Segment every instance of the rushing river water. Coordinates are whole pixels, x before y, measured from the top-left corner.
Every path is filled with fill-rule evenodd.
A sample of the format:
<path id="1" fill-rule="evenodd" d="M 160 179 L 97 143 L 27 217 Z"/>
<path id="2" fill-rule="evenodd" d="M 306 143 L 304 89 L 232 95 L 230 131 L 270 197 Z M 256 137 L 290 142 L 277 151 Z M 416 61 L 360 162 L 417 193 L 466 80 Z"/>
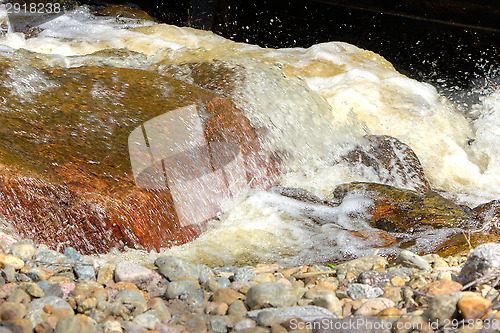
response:
<path id="1" fill-rule="evenodd" d="M 268 49 L 249 44 L 237 43 L 208 32 L 145 21 L 93 16 L 87 8 L 81 7 L 42 25 L 36 35 L 29 39 L 22 33 L 8 33 L 0 39 L 0 56 L 2 62 L 11 64 L 7 72 L 8 80 L 1 84 L 20 100 L 32 101 L 42 92 L 49 92 L 59 84 L 44 76 L 43 69 L 97 66 L 135 69 L 170 75 L 188 83 L 194 82 L 194 71 L 187 63 L 209 63 L 216 67 L 230 68 L 235 75 L 224 94 L 232 99 L 256 128 L 264 128 L 269 132 L 261 143 L 266 151 L 278 152 L 283 160 L 279 182 L 283 186 L 304 188 L 321 198 L 327 198 L 338 184 L 353 181 L 384 182 L 398 187 L 414 189 L 421 185 L 396 176 L 384 179 L 370 169 L 339 163 L 340 157 L 358 146 L 366 145 L 365 134 L 390 135 L 409 145 L 416 153 L 432 186 L 456 202 L 474 206 L 500 197 L 500 90 L 492 86 L 487 88 L 480 101 L 465 113 L 459 112 L 457 106 L 439 94 L 437 88 L 399 74 L 388 61 L 374 53 L 346 43 L 336 42 L 321 43 L 308 48 Z M 252 189 L 224 203 L 218 220 L 208 225 L 208 231 L 191 243 L 172 248 L 168 252 L 210 264 L 249 263 L 261 261 L 307 262 L 374 253 L 373 242 L 358 238 L 348 231 L 370 228 L 362 219 L 353 217 L 353 211 L 362 214 L 371 203 L 367 198 L 349 197 L 339 206 L 326 211 L 324 207 L 302 206 L 274 193 Z M 122 96 L 95 86 L 95 102 L 110 103 L 119 108 Z M 434 240 L 446 234 L 447 230 L 421 235 L 416 249 L 432 246 Z M 330 223 L 316 223 L 327 215 Z"/>

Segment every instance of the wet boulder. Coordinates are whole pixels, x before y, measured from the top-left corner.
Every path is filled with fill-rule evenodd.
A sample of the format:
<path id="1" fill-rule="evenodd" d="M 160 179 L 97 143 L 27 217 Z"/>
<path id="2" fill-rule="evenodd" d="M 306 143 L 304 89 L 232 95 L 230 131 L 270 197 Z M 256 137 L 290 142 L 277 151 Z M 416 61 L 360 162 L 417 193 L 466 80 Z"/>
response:
<path id="1" fill-rule="evenodd" d="M 361 173 L 368 173 L 376 175 L 381 183 L 397 184 L 397 186 L 412 189 L 419 192 L 425 192 L 430 190 L 430 185 L 422 166 L 416 154 L 408 145 L 393 137 L 385 135 L 367 135 L 365 144 L 359 146 L 342 157 L 343 163 L 347 163 L 351 169 L 356 170 Z"/>
<path id="2" fill-rule="evenodd" d="M 33 58 L 32 63 L 21 66 L 3 57 L 0 72 L 0 93 L 5 99 L 0 105 L 0 117 L 5 125 L 0 128 L 0 216 L 23 237 L 54 246 L 63 243 L 85 252 L 104 252 L 115 246 L 126 246 L 151 250 L 189 241 L 201 232 L 203 223 L 217 214 L 221 200 L 237 194 L 249 187 L 268 188 L 276 179 L 279 162 L 261 148 L 259 135 L 241 110 L 225 97 L 152 71 L 121 68 L 82 66 L 74 68 L 44 68 Z M 33 89 L 26 89 L 24 78 L 27 72 L 38 79 Z"/>

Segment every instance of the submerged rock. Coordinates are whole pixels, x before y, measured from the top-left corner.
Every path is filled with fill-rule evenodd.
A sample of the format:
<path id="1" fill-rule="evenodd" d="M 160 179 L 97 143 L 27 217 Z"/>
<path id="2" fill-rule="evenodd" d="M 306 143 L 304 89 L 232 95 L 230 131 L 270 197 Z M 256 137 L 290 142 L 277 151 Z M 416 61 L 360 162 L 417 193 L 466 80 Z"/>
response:
<path id="1" fill-rule="evenodd" d="M 199 224 L 215 216 L 221 199 L 238 193 L 247 187 L 268 188 L 277 173 L 277 162 L 261 148 L 258 135 L 244 114 L 227 99 L 203 89 L 150 71 L 121 68 L 82 66 L 74 68 L 59 68 L 41 69 L 37 66 L 16 67 L 15 63 L 3 58 L 0 73 L 0 94 L 6 98 L 0 105 L 1 120 L 9 126 L 0 127 L 0 214 L 6 223 L 11 223 L 20 235 L 48 245 L 67 244 L 84 253 L 104 252 L 113 247 L 126 246 L 151 250 L 185 242 L 197 236 L 202 228 Z M 39 79 L 37 91 L 20 89 L 24 72 L 28 71 Z M 36 59 L 20 51 L 20 57 L 26 57 L 26 61 L 36 63 Z"/>

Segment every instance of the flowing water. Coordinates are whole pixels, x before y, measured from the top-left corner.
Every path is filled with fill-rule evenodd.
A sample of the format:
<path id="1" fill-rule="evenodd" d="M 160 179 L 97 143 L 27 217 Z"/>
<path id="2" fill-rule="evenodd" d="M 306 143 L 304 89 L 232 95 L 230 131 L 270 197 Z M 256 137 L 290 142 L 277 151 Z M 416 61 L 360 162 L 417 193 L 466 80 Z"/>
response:
<path id="1" fill-rule="evenodd" d="M 52 68 L 65 69 L 94 66 L 135 69 L 173 77 L 188 83 L 196 83 L 196 63 L 208 63 L 214 71 L 228 69 L 231 74 L 221 80 L 230 88 L 218 93 L 232 99 L 254 126 L 268 132 L 261 143 L 265 150 L 278 153 L 283 161 L 279 182 L 283 186 L 304 188 L 321 198 L 327 199 L 338 184 L 353 181 L 383 182 L 402 188 L 417 189 L 421 184 L 406 181 L 397 176 L 383 180 L 369 168 L 354 167 L 341 162 L 341 157 L 356 147 L 367 145 L 365 134 L 383 134 L 395 137 L 407 144 L 415 151 L 433 188 L 441 190 L 445 196 L 471 207 L 500 197 L 500 90 L 490 87 L 484 97 L 465 114 L 454 104 L 439 94 L 435 86 L 416 81 L 398 73 L 388 61 L 374 53 L 343 42 L 322 43 L 306 48 L 270 49 L 232 41 L 208 32 L 145 21 L 93 16 L 87 8 L 80 7 L 42 25 L 34 38 L 28 38 L 22 33 L 10 32 L 0 39 L 0 59 L 8 77 L 1 84 L 20 100 L 31 101 L 43 93 L 48 93 L 60 84 L 46 77 L 44 70 Z M 219 265 L 277 261 L 288 263 L 328 261 L 380 251 L 390 254 L 397 249 L 389 247 L 377 250 L 384 242 L 374 234 L 367 239 L 356 237 L 351 231 L 370 229 L 362 214 L 372 203 L 369 198 L 348 197 L 337 207 L 301 203 L 268 191 L 250 189 L 239 196 L 225 200 L 216 220 L 209 223 L 208 230 L 195 241 L 165 251 L 201 262 Z M 127 91 L 110 91 L 94 85 L 93 95 L 94 99 L 118 108 Z M 435 243 L 451 230 L 434 230 L 419 235 L 414 248 L 431 250 Z M 20 109 L 19 113 L 22 118 L 24 112 L 37 112 Z"/>

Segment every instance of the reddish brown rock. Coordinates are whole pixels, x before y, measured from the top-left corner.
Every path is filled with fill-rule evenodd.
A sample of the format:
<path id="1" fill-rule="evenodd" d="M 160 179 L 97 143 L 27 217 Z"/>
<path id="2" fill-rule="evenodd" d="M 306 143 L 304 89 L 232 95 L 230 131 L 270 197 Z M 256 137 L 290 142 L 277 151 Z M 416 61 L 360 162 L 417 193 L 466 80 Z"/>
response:
<path id="1" fill-rule="evenodd" d="M 218 200 L 248 186 L 266 188 L 276 179 L 278 161 L 261 150 L 257 133 L 243 113 L 228 100 L 208 91 L 149 71 L 103 67 L 84 67 L 64 69 L 37 70 L 46 82 L 46 87 L 36 92 L 14 92 L 7 83 L 13 66 L 6 60 L 0 70 L 0 94 L 6 98 L 0 105 L 0 117 L 5 125 L 0 128 L 0 215 L 23 237 L 54 246 L 60 243 L 71 245 L 86 253 L 104 252 L 115 246 L 127 246 L 151 250 L 189 241 L 199 234 L 204 220 L 214 216 L 218 209 Z M 190 207 L 196 207 L 194 215 L 190 215 Z M 178 136 L 181 142 L 170 142 Z M 169 148 L 182 147 L 173 151 Z"/>
<path id="2" fill-rule="evenodd" d="M 347 194 L 355 193 L 366 198 L 372 199 L 375 202 L 368 212 L 371 216 L 372 225 L 376 228 L 391 232 L 396 231 L 411 232 L 423 229 L 430 226 L 436 228 L 449 227 L 454 228 L 469 227 L 471 222 L 473 222 L 473 217 L 462 207 L 457 205 L 433 191 L 428 191 L 423 194 L 406 189 L 402 189 L 387 185 L 375 183 L 353 182 L 340 185 L 335 189 L 334 194 L 335 201 L 341 202 Z"/>

